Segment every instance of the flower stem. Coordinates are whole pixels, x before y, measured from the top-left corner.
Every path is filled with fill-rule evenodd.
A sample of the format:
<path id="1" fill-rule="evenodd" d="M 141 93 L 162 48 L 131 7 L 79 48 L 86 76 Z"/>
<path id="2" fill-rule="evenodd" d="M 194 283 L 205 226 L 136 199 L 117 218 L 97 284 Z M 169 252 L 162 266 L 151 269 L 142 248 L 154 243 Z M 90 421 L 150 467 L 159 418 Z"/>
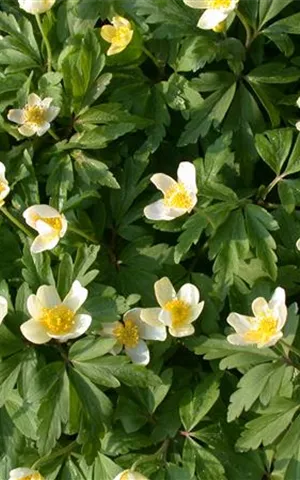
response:
<path id="1" fill-rule="evenodd" d="M 68 230 L 74 233 L 75 233 L 85 239 L 91 242 L 92 243 L 97 244 L 99 243 L 96 238 L 87 234 L 81 230 L 77 228 L 72 225 L 69 224 L 68 226 Z"/>
<path id="2" fill-rule="evenodd" d="M 77 441 L 73 441 L 65 447 L 49 455 L 46 455 L 37 460 L 31 467 L 32 470 L 34 470 L 42 464 L 54 459 L 60 456 L 64 455 L 68 453 L 77 445 Z"/>
<path id="3" fill-rule="evenodd" d="M 51 72 L 52 68 L 52 56 L 51 47 L 48 39 L 46 34 L 45 33 L 41 22 L 41 18 L 39 14 L 36 14 L 35 16 L 37 24 L 41 33 L 47 52 L 47 71 L 50 72 Z"/>
<path id="4" fill-rule="evenodd" d="M 156 59 L 152 53 L 143 45 L 142 49 L 144 53 L 148 56 L 159 70 L 161 69 L 161 67 Z"/>
<path id="5" fill-rule="evenodd" d="M 251 30 L 245 17 L 240 11 L 236 10 L 236 14 L 239 19 L 243 25 L 245 29 L 246 33 L 246 37 L 245 46 L 246 49 L 249 48 L 250 44 L 251 44 L 252 40 Z"/>
<path id="6" fill-rule="evenodd" d="M 16 218 L 5 208 L 7 207 L 1 207 L 1 210 L 2 212 L 10 221 L 12 223 L 20 229 L 26 236 L 33 237 L 33 233 L 28 229 Z"/>
<path id="7" fill-rule="evenodd" d="M 300 358 L 300 350 L 294 346 L 289 344 L 283 340 L 281 339 L 279 343 L 280 343 L 290 351 L 292 351 L 294 353 Z"/>
<path id="8" fill-rule="evenodd" d="M 52 129 L 51 127 L 48 131 L 51 136 L 57 141 L 60 141 L 60 139 L 57 135 Z"/>
<path id="9" fill-rule="evenodd" d="M 273 180 L 266 188 L 261 198 L 262 198 L 263 202 L 265 200 L 267 196 L 271 191 L 277 184 L 278 183 L 284 178 L 284 174 L 283 174 L 276 176 Z"/>

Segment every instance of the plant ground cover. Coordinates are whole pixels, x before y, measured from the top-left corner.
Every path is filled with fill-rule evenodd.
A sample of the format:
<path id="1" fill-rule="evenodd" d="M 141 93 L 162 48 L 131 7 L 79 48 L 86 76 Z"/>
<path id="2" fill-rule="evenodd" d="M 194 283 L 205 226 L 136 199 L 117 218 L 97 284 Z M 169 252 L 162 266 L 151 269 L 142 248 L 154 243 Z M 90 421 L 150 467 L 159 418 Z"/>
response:
<path id="1" fill-rule="evenodd" d="M 300 480 L 300 344 L 297 303 L 300 291 L 300 87 L 300 5 L 298 0 L 0 0 L 0 480 Z"/>

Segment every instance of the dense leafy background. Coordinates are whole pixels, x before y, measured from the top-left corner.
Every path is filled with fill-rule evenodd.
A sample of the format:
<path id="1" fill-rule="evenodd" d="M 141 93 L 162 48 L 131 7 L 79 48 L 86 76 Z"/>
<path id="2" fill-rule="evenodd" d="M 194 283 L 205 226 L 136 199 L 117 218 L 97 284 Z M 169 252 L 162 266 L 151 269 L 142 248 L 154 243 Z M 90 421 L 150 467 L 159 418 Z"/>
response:
<path id="1" fill-rule="evenodd" d="M 9 470 L 20 465 L 30 466 L 41 456 L 40 470 L 48 480 L 110 480 L 138 459 L 140 471 L 153 480 L 295 480 L 300 477 L 300 450 L 299 381 L 293 354 L 283 356 L 275 350 L 232 347 L 224 336 L 229 330 L 225 320 L 229 311 L 250 312 L 251 301 L 258 296 L 269 296 L 278 284 L 286 289 L 290 308 L 285 334 L 287 343 L 299 344 L 297 307 L 296 303 L 300 290 L 300 256 L 294 245 L 300 236 L 300 138 L 294 126 L 300 115 L 295 103 L 299 95 L 300 63 L 300 9 L 298 0 L 240 0 L 239 7 L 252 31 L 247 47 L 244 27 L 236 17 L 225 35 L 196 28 L 200 12 L 186 7 L 181 0 L 57 0 L 55 7 L 42 18 L 54 53 L 53 71 L 46 74 L 46 53 L 34 18 L 21 11 L 16 0 L 2 0 L 0 10 L 0 160 L 5 163 L 12 190 L 6 206 L 18 219 L 26 207 L 36 203 L 48 203 L 65 212 L 71 229 L 54 252 L 30 256 L 28 238 L 1 216 L 0 245 L 0 290 L 10 301 L 9 315 L 0 329 L 0 478 L 7 479 Z M 187 281 L 197 285 L 206 304 L 203 313 L 196 323 L 196 335 L 182 340 L 173 339 L 151 345 L 152 360 L 148 368 L 132 365 L 127 357 L 108 355 L 113 343 L 96 335 L 103 322 L 117 320 L 132 305 L 154 306 L 153 283 L 166 274 L 177 288 Z M 27 317 L 26 298 L 42 284 L 56 284 L 62 296 L 76 278 L 89 288 L 89 298 L 84 307 L 94 316 L 89 335 L 59 348 L 52 344 L 35 348 L 24 341 L 18 328 Z M 178 163 L 186 159 L 196 163 L 199 192 L 198 209 L 188 217 L 153 224 L 143 218 L 143 208 L 157 196 L 148 179 L 153 173 L 164 172 L 175 176 Z M 8 108 L 23 107 L 30 91 L 52 97 L 61 111 L 53 126 L 60 140 L 56 142 L 50 135 L 25 140 L 7 119 Z M 113 57 L 106 57 L 107 44 L 100 38 L 99 27 L 116 12 L 135 24 L 135 38 L 125 51 Z M 156 66 L 142 50 L 143 43 L 156 59 Z"/>

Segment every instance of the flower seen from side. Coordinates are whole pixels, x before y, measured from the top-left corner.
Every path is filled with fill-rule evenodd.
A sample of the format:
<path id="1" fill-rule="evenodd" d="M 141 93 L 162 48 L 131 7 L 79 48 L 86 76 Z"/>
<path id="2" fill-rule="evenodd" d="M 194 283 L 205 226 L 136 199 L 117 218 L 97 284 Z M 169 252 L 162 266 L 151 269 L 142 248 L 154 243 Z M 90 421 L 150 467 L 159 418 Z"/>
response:
<path id="1" fill-rule="evenodd" d="M 205 11 L 200 18 L 197 26 L 202 29 L 210 30 L 215 28 L 228 17 L 228 15 L 236 9 L 239 0 L 183 0 L 186 5 L 192 8 L 199 9 L 204 9 Z"/>
<path id="2" fill-rule="evenodd" d="M 230 344 L 243 346 L 255 344 L 258 348 L 274 346 L 283 335 L 282 329 L 286 322 L 287 316 L 287 308 L 285 302 L 285 291 L 280 287 L 276 288 L 270 301 L 268 302 L 262 297 L 256 298 L 252 303 L 253 317 L 242 315 L 234 312 L 228 316 L 227 321 L 234 329 L 236 333 L 229 335 L 227 338 Z"/>
<path id="3" fill-rule="evenodd" d="M 17 129 L 23 136 L 30 137 L 36 134 L 40 136 L 44 135 L 51 127 L 50 123 L 56 118 L 60 110 L 60 107 L 50 106 L 53 100 L 53 99 L 49 97 L 42 99 L 34 93 L 31 93 L 28 97 L 28 102 L 23 109 L 10 109 L 7 116 L 10 121 L 22 125 Z"/>
<path id="4" fill-rule="evenodd" d="M 5 173 L 6 169 L 4 164 L 1 161 L 0 164 L 0 206 L 1 208 L 4 204 L 5 203 L 4 200 L 6 198 L 10 191 L 10 188 L 7 180 L 5 177 Z"/>
<path id="5" fill-rule="evenodd" d="M 177 172 L 178 181 L 177 182 L 171 177 L 162 173 L 154 174 L 150 180 L 163 193 L 164 198 L 157 201 L 145 207 L 144 214 L 149 220 L 165 220 L 169 221 L 191 211 L 197 203 L 197 198 L 196 171 L 194 165 L 189 162 L 180 162 Z"/>
<path id="6" fill-rule="evenodd" d="M 204 301 L 200 302 L 200 293 L 196 286 L 188 283 L 182 286 L 176 294 L 176 292 L 171 282 L 167 277 L 165 277 L 155 282 L 154 287 L 156 298 L 161 308 L 150 308 L 142 309 L 141 318 L 146 324 L 158 327 L 161 325 L 168 327 L 171 335 L 175 337 L 185 337 L 193 334 L 195 330 L 192 324 L 200 315 L 204 306 Z"/>
<path id="7" fill-rule="evenodd" d="M 148 478 L 138 472 L 130 470 L 126 470 L 122 472 L 115 477 L 114 480 L 149 480 Z"/>
<path id="8" fill-rule="evenodd" d="M 161 324 L 153 326 L 145 323 L 140 319 L 141 312 L 141 308 L 134 308 L 125 313 L 123 317 L 123 322 L 115 322 L 103 324 L 100 334 L 107 337 L 115 338 L 117 341 L 116 345 L 112 349 L 111 353 L 115 355 L 119 354 L 124 347 L 125 352 L 131 359 L 133 363 L 144 365 L 148 364 L 150 360 L 150 356 L 148 346 L 144 340 L 153 340 L 164 341 L 166 338 L 166 328 Z"/>
<path id="9" fill-rule="evenodd" d="M 53 249 L 57 245 L 59 241 L 65 234 L 67 230 L 67 221 L 64 215 L 59 213 L 57 210 L 47 205 L 40 204 L 42 205 L 35 205 L 28 208 L 23 212 L 23 216 L 26 222 L 29 226 L 37 231 L 39 235 L 36 237 L 31 246 L 31 253 L 39 253 L 44 251 Z"/>
<path id="10" fill-rule="evenodd" d="M 24 467 L 20 468 L 18 468 L 11 470 L 9 475 L 10 475 L 8 480 L 44 480 L 44 477 L 37 471 Z"/>
<path id="11" fill-rule="evenodd" d="M 34 15 L 43 13 L 51 9 L 55 3 L 56 0 L 18 0 L 19 2 L 19 7 L 24 10 L 28 13 Z"/>
<path id="12" fill-rule="evenodd" d="M 27 301 L 27 308 L 30 315 L 31 319 L 22 324 L 20 328 L 26 339 L 35 344 L 43 344 L 49 342 L 52 338 L 62 342 L 79 337 L 90 327 L 92 319 L 90 315 L 84 314 L 78 314 L 77 312 L 86 300 L 88 293 L 87 289 L 81 286 L 80 281 L 74 281 L 69 292 L 62 302 L 55 287 L 43 285 L 38 289 L 36 294 L 30 295 Z"/>
<path id="13" fill-rule="evenodd" d="M 109 56 L 117 54 L 125 50 L 131 41 L 134 33 L 130 22 L 126 19 L 120 16 L 115 16 L 112 20 L 112 25 L 105 25 L 101 28 L 100 32 L 101 36 L 105 41 L 111 44 L 107 52 L 108 57 Z"/>

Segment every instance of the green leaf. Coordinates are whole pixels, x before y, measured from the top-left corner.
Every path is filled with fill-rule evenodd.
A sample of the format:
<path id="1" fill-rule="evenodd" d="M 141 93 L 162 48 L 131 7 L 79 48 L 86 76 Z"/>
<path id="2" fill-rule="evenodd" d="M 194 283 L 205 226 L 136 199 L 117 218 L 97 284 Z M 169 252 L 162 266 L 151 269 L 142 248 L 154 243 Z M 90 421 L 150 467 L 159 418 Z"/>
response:
<path id="1" fill-rule="evenodd" d="M 64 254 L 59 265 L 57 280 L 57 290 L 61 298 L 65 297 L 69 291 L 71 287 L 73 278 L 73 264 L 72 257 L 68 253 L 64 253 Z"/>
<path id="2" fill-rule="evenodd" d="M 259 3 L 259 22 L 260 28 L 278 14 L 282 10 L 294 0 L 263 0 L 265 1 Z"/>
<path id="3" fill-rule="evenodd" d="M 299 80 L 300 76 L 300 70 L 295 67 L 290 67 L 283 63 L 271 63 L 265 64 L 255 68 L 249 73 L 247 77 L 250 81 L 255 83 L 272 84 L 280 84 L 291 83 Z"/>
<path id="4" fill-rule="evenodd" d="M 87 185 L 93 184 L 97 184 L 109 187 L 110 188 L 120 188 L 119 184 L 110 171 L 106 164 L 96 159 L 94 159 L 88 156 L 82 151 L 78 150 L 73 152 L 72 156 L 75 160 L 75 169 L 82 179 Z"/>
<path id="5" fill-rule="evenodd" d="M 86 273 L 96 260 L 100 247 L 93 245 L 88 246 L 84 244 L 78 248 L 74 264 L 74 269 L 73 276 L 74 280 L 77 280 L 82 283 Z"/>
<path id="6" fill-rule="evenodd" d="M 10 396 L 12 392 L 15 387 L 20 371 L 21 367 L 22 355 L 20 354 L 16 354 L 1 362 L 0 363 L 0 407 L 2 407 L 6 401 Z"/>
<path id="7" fill-rule="evenodd" d="M 191 71 L 195 72 L 198 70 L 203 68 L 207 63 L 211 63 L 215 58 L 217 54 L 218 50 L 218 46 L 215 41 L 213 37 L 198 34 L 197 36 L 193 36 L 185 38 L 182 43 L 176 58 L 175 64 L 175 68 L 177 72 L 187 72 Z"/>
<path id="8" fill-rule="evenodd" d="M 255 137 L 255 145 L 258 152 L 261 157 L 278 176 L 281 171 L 282 167 L 288 156 L 290 152 L 292 144 L 293 136 L 293 131 L 288 129 L 278 129 L 276 130 L 268 131 L 263 134 L 257 134 Z"/>
<path id="9" fill-rule="evenodd" d="M 300 172 L 300 135 L 298 135 L 293 149 L 290 156 L 284 173 L 288 175 Z"/>
<path id="10" fill-rule="evenodd" d="M 296 13 L 296 14 L 284 18 L 279 20 L 268 27 L 263 31 L 267 33 L 269 32 L 279 34 L 283 33 L 290 34 L 300 34 L 300 23 L 299 25 L 300 17 L 300 13 Z"/>
<path id="11" fill-rule="evenodd" d="M 69 155 L 62 155 L 59 159 L 55 158 L 55 161 L 50 162 L 49 170 L 50 174 L 49 174 L 46 187 L 48 195 L 52 197 L 52 205 L 60 211 L 61 211 L 67 199 L 68 192 L 72 189 L 74 180 L 73 175 L 73 168 L 71 159 Z"/>
<path id="12" fill-rule="evenodd" d="M 196 457 L 196 470 L 199 476 L 200 475 L 201 480 L 226 480 L 225 472 L 224 468 L 217 458 L 209 450 L 204 448 L 193 440 L 189 438 L 191 444 L 195 451 Z"/>
<path id="13" fill-rule="evenodd" d="M 175 248 L 174 255 L 174 259 L 175 263 L 179 263 L 184 255 L 189 252 L 190 249 L 193 244 L 196 245 L 208 223 L 207 219 L 204 214 L 200 211 L 199 211 L 193 215 L 185 222 L 183 226 L 184 232 L 180 235 L 178 239 L 178 243 Z"/>

